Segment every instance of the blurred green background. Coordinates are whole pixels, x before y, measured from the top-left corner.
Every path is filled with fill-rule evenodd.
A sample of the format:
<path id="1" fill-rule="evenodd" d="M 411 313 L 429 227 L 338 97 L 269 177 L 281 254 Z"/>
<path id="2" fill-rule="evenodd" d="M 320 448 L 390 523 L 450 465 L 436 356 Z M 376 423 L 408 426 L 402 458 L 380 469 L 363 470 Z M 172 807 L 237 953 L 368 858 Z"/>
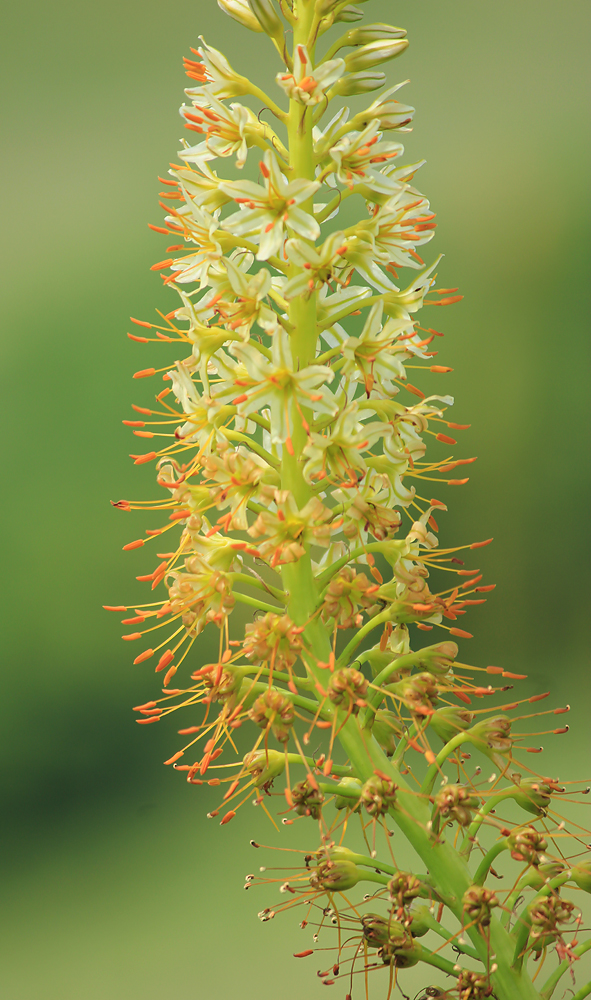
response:
<path id="1" fill-rule="evenodd" d="M 40 3 L 24 0 L 4 11 L 1 60 L 3 119 L 2 205 L 3 563 L 2 867 L 3 871 L 2 995 L 8 1000 L 152 1000 L 299 995 L 316 989 L 312 969 L 293 962 L 296 917 L 260 926 L 255 913 L 270 902 L 264 892 L 243 893 L 241 879 L 254 865 L 249 837 L 272 840 L 275 834 L 257 809 L 222 830 L 204 818 L 213 801 L 160 764 L 176 748 L 175 725 L 136 730 L 129 709 L 156 690 L 150 666 L 132 667 L 115 618 L 103 614 L 101 604 L 133 600 L 132 578 L 150 564 L 149 556 L 121 553 L 121 545 L 139 534 L 139 521 L 111 509 L 109 499 L 152 496 L 152 469 L 133 467 L 128 457 L 131 438 L 121 425 L 131 402 L 147 402 L 151 386 L 130 381 L 131 372 L 152 363 L 153 353 L 126 340 L 129 314 L 151 318 L 154 305 L 172 309 L 149 266 L 161 257 L 162 241 L 145 226 L 160 221 L 156 178 L 174 158 L 182 128 L 177 113 L 186 81 L 180 61 L 202 32 L 244 72 L 251 62 L 268 85 L 278 66 L 263 41 L 223 16 L 214 0 Z M 496 536 L 480 562 L 499 586 L 488 604 L 469 619 L 476 635 L 466 655 L 531 674 L 526 693 L 553 688 L 557 702 L 571 701 L 571 733 L 547 746 L 543 771 L 565 779 L 589 775 L 588 414 L 589 177 L 590 7 L 588 1 L 372 0 L 365 9 L 370 20 L 390 20 L 408 29 L 412 47 L 389 71 L 392 80 L 412 78 L 401 98 L 418 108 L 414 131 L 407 139 L 408 157 L 428 159 L 417 181 L 439 215 L 435 249 L 445 251 L 442 283 L 461 287 L 465 301 L 429 320 L 448 333 L 439 356 L 456 369 L 444 386 L 456 396 L 456 420 L 473 424 L 462 440 L 467 454 L 480 455 L 467 488 L 453 492 L 442 529 L 447 542 Z"/>

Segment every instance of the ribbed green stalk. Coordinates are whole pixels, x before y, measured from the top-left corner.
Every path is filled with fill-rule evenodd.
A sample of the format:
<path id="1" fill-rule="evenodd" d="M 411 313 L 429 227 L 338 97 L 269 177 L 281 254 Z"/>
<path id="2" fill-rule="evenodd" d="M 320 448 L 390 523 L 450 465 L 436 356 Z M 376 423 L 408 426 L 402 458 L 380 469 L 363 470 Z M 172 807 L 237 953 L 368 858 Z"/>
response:
<path id="1" fill-rule="evenodd" d="M 391 812 L 393 820 L 425 864 L 446 903 L 458 919 L 462 922 L 462 896 L 473 882 L 466 863 L 452 846 L 431 834 L 429 826 L 430 815 L 429 802 L 411 789 L 372 736 L 362 730 L 356 718 L 350 717 L 342 726 L 338 739 L 361 780 L 372 777 L 376 768 L 392 776 L 399 788 L 397 805 Z M 498 967 L 491 977 L 499 1000 L 539 1000 L 539 996 L 527 974 L 513 969 L 514 940 L 494 917 L 490 925 L 488 942 L 476 926 L 467 931 L 485 967 L 495 962 Z M 318 589 L 312 571 L 310 554 L 306 553 L 299 561 L 282 567 L 283 586 L 289 594 L 289 614 L 298 625 L 307 622 L 316 608 Z M 315 179 L 310 111 L 304 111 L 301 105 L 292 100 L 288 121 L 290 180 L 298 178 Z M 290 305 L 289 320 L 292 325 L 292 359 L 296 369 L 311 363 L 315 357 L 317 340 L 316 297 L 314 292 L 308 299 L 295 298 Z M 300 457 L 306 438 L 300 415 L 294 406 L 290 415 L 293 447 L 293 455 L 284 447 L 281 471 L 281 485 L 292 492 L 301 509 L 313 494 L 303 475 Z M 330 637 L 317 618 L 305 629 L 304 637 L 313 655 L 307 658 L 310 668 L 321 684 L 326 683 L 326 670 L 318 668 L 317 661 L 327 662 L 331 649 Z M 312 10 L 311 3 L 303 8 L 310 16 L 301 18 L 295 28 L 294 44 L 303 43 L 307 40 Z M 452 964 L 438 958 L 428 962 L 449 973 Z M 312 205 L 306 202 L 302 207 L 311 214 Z"/>

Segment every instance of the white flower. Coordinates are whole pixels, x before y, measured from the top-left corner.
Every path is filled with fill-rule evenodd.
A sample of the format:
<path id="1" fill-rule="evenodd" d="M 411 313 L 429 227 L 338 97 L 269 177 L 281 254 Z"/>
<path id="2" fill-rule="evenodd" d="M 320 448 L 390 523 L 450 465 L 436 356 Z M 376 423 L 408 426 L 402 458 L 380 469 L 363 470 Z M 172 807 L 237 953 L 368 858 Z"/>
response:
<path id="1" fill-rule="evenodd" d="M 204 208 L 212 212 L 229 202 L 230 198 L 220 188 L 220 180 L 204 161 L 200 160 L 196 169 L 174 169 L 170 171 L 171 175 L 177 178 L 181 192 L 185 200 L 186 205 L 177 210 L 178 215 L 183 217 L 190 214 L 193 205 Z M 178 155 L 183 158 L 183 150 Z"/>
<path id="2" fill-rule="evenodd" d="M 304 45 L 297 45 L 294 61 L 293 73 L 277 74 L 276 81 L 285 92 L 289 98 L 307 106 L 315 105 L 324 99 L 326 91 L 345 72 L 345 61 L 341 58 L 326 61 L 314 69 L 307 49 Z"/>
<path id="3" fill-rule="evenodd" d="M 266 260 L 279 251 L 283 244 L 287 226 L 303 237 L 312 240 L 317 239 L 320 234 L 319 224 L 312 217 L 297 206 L 312 196 L 319 187 L 319 183 L 298 179 L 289 183 L 281 171 L 276 158 L 268 149 L 260 166 L 266 183 L 265 187 L 249 181 L 223 182 L 221 189 L 238 203 L 245 206 L 224 220 L 224 226 L 236 235 L 251 235 L 260 242 L 257 259 Z"/>
<path id="4" fill-rule="evenodd" d="M 198 50 L 191 50 L 201 58 L 202 64 L 186 59 L 184 60 L 187 74 L 203 84 L 207 84 L 210 92 L 220 99 L 247 94 L 250 90 L 249 80 L 234 71 L 223 54 L 214 48 L 207 45 L 201 35 L 200 37 L 201 45 Z M 199 95 L 203 87 L 189 89 L 185 92 L 190 96 Z"/>
<path id="5" fill-rule="evenodd" d="M 187 230 L 186 238 L 198 244 L 198 249 L 184 257 L 175 259 L 171 262 L 170 267 L 175 274 L 174 281 L 180 283 L 199 281 L 201 288 L 205 285 L 210 267 L 222 257 L 222 248 L 215 238 L 215 234 L 219 227 L 218 217 L 210 215 L 206 210 L 193 206 L 190 215 L 186 216 L 183 220 Z"/>
<path id="6" fill-rule="evenodd" d="M 289 451 L 291 440 L 290 415 L 294 404 L 301 414 L 301 407 L 333 418 L 339 408 L 335 398 L 322 383 L 333 380 L 334 374 L 330 368 L 320 365 L 310 365 L 297 371 L 293 371 L 289 338 L 283 329 L 279 328 L 273 338 L 271 362 L 267 360 L 252 343 L 234 345 L 231 349 L 243 364 L 248 375 L 233 380 L 239 415 L 247 416 L 251 413 L 260 412 L 263 407 L 270 408 L 271 441 L 274 445 L 286 442 Z"/>
<path id="7" fill-rule="evenodd" d="M 347 251 L 343 232 L 335 232 L 329 236 L 322 246 L 316 248 L 305 242 L 295 238 L 287 241 L 285 248 L 289 261 L 301 269 L 285 284 L 284 295 L 287 300 L 302 295 L 308 296 L 333 280 L 340 284 L 344 283 L 352 268 L 343 267 L 343 254 Z"/>
<path id="8" fill-rule="evenodd" d="M 205 136 L 204 141 L 179 153 L 182 160 L 199 164 L 203 161 L 217 157 L 228 157 L 236 154 L 236 165 L 240 170 L 246 161 L 248 148 L 248 126 L 251 130 L 262 131 L 253 112 L 238 103 L 233 103 L 227 106 L 220 101 L 210 92 L 208 87 L 204 87 L 202 93 L 196 96 L 191 107 L 183 105 L 180 109 L 180 114 L 186 121 L 186 127 Z"/>
<path id="9" fill-rule="evenodd" d="M 372 191 L 391 196 L 397 192 L 398 184 L 381 171 L 379 167 L 403 152 L 403 148 L 399 143 L 379 141 L 379 121 L 373 121 L 361 132 L 353 132 L 341 138 L 328 152 L 332 162 L 326 169 L 326 173 L 334 172 L 338 181 L 352 189 L 360 182 Z"/>

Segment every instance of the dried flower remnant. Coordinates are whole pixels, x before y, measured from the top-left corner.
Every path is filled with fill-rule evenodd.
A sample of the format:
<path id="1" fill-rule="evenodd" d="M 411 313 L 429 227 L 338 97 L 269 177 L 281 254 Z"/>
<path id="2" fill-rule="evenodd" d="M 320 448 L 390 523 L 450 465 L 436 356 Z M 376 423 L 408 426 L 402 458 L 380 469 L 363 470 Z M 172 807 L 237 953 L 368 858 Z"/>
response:
<path id="1" fill-rule="evenodd" d="M 345 994 L 389 998 L 414 966 L 439 979 L 423 997 L 465 1000 L 551 1000 L 564 974 L 577 978 L 578 1000 L 590 992 L 580 981 L 580 959 L 589 947 L 577 902 L 591 889 L 585 830 L 571 815 L 571 803 L 590 789 L 534 772 L 539 735 L 567 733 L 555 718 L 569 709 L 540 705 L 549 692 L 520 697 L 513 689 L 521 667 L 468 665 L 456 642 L 472 638 L 463 621 L 494 589 L 471 560 L 491 539 L 443 546 L 438 539 L 449 486 L 465 485 L 474 457 L 453 452 L 468 425 L 451 420 L 448 386 L 428 395 L 421 371 L 446 383 L 452 369 L 437 355 L 443 333 L 422 317 L 461 300 L 455 289 L 437 287 L 439 257 L 427 259 L 436 217 L 414 181 L 421 163 L 406 164 L 400 139 L 415 111 L 394 98 L 402 84 L 390 87 L 352 117 L 339 99 L 380 90 L 387 81 L 382 69 L 409 45 L 404 28 L 361 23 L 364 11 L 342 0 L 217 0 L 236 25 L 269 38 L 279 58 L 267 93 L 203 40 L 184 63 L 191 83 L 181 110 L 187 138 L 163 182 L 161 224 L 150 227 L 170 242 L 153 268 L 176 303 L 155 322 L 135 318 L 131 339 L 145 352 L 134 376 L 142 388 L 162 375 L 152 401 L 144 397 L 123 424 L 151 450 L 130 455 L 137 466 L 154 464 L 157 494 L 153 501 L 116 501 L 117 509 L 152 511 L 155 525 L 126 545 L 148 594 L 136 604 L 109 608 L 124 615 L 125 641 L 140 645 L 133 662 L 154 665 L 156 678 L 135 710 L 139 724 L 153 724 L 183 709 L 179 742 L 166 764 L 184 775 L 191 786 L 219 785 L 220 805 L 208 814 L 226 826 L 249 800 L 307 837 L 286 871 L 247 876 L 245 888 L 264 885 L 282 895 L 259 913 L 263 923 L 298 906 L 313 938 L 295 957 L 318 957 L 321 983 L 342 984 Z M 350 197 L 367 207 L 351 225 L 338 213 Z M 418 870 L 399 868 L 403 840 L 413 848 Z"/>

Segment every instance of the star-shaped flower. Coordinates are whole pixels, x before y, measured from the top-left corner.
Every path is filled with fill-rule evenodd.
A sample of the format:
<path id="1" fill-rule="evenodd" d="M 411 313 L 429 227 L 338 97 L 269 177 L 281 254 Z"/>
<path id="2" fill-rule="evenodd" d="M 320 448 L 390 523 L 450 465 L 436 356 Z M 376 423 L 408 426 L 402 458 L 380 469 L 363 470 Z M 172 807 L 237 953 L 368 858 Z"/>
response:
<path id="1" fill-rule="evenodd" d="M 287 227 L 306 239 L 315 240 L 320 234 L 320 227 L 312 216 L 297 206 L 308 199 L 320 188 L 320 183 L 297 179 L 291 183 L 286 180 L 273 153 L 269 149 L 265 154 L 260 166 L 265 182 L 265 187 L 249 181 L 223 182 L 220 188 L 239 204 L 245 206 L 224 220 L 224 226 L 236 235 L 251 235 L 259 244 L 257 259 L 266 260 L 279 251 L 283 244 Z"/>
<path id="2" fill-rule="evenodd" d="M 208 87 L 204 87 L 202 92 L 194 98 L 192 107 L 181 106 L 180 113 L 186 122 L 186 127 L 205 136 L 204 141 L 179 153 L 180 158 L 187 162 L 197 163 L 217 157 L 228 157 L 236 154 L 236 165 L 240 170 L 246 162 L 249 140 L 255 132 L 262 130 L 252 110 L 234 102 L 228 106 L 219 101 L 210 91 Z"/>
<path id="3" fill-rule="evenodd" d="M 336 399 L 323 383 L 331 381 L 334 375 L 330 368 L 322 365 L 310 365 L 297 371 L 293 370 L 289 340 L 284 330 L 280 327 L 273 337 L 271 362 L 251 343 L 233 345 L 231 349 L 243 364 L 247 375 L 234 380 L 235 403 L 239 414 L 246 416 L 268 406 L 271 416 L 271 443 L 276 444 L 286 443 L 286 447 L 293 453 L 291 438 L 291 426 L 293 407 L 298 411 L 298 420 L 304 420 L 302 408 L 331 417 L 339 410 Z"/>

